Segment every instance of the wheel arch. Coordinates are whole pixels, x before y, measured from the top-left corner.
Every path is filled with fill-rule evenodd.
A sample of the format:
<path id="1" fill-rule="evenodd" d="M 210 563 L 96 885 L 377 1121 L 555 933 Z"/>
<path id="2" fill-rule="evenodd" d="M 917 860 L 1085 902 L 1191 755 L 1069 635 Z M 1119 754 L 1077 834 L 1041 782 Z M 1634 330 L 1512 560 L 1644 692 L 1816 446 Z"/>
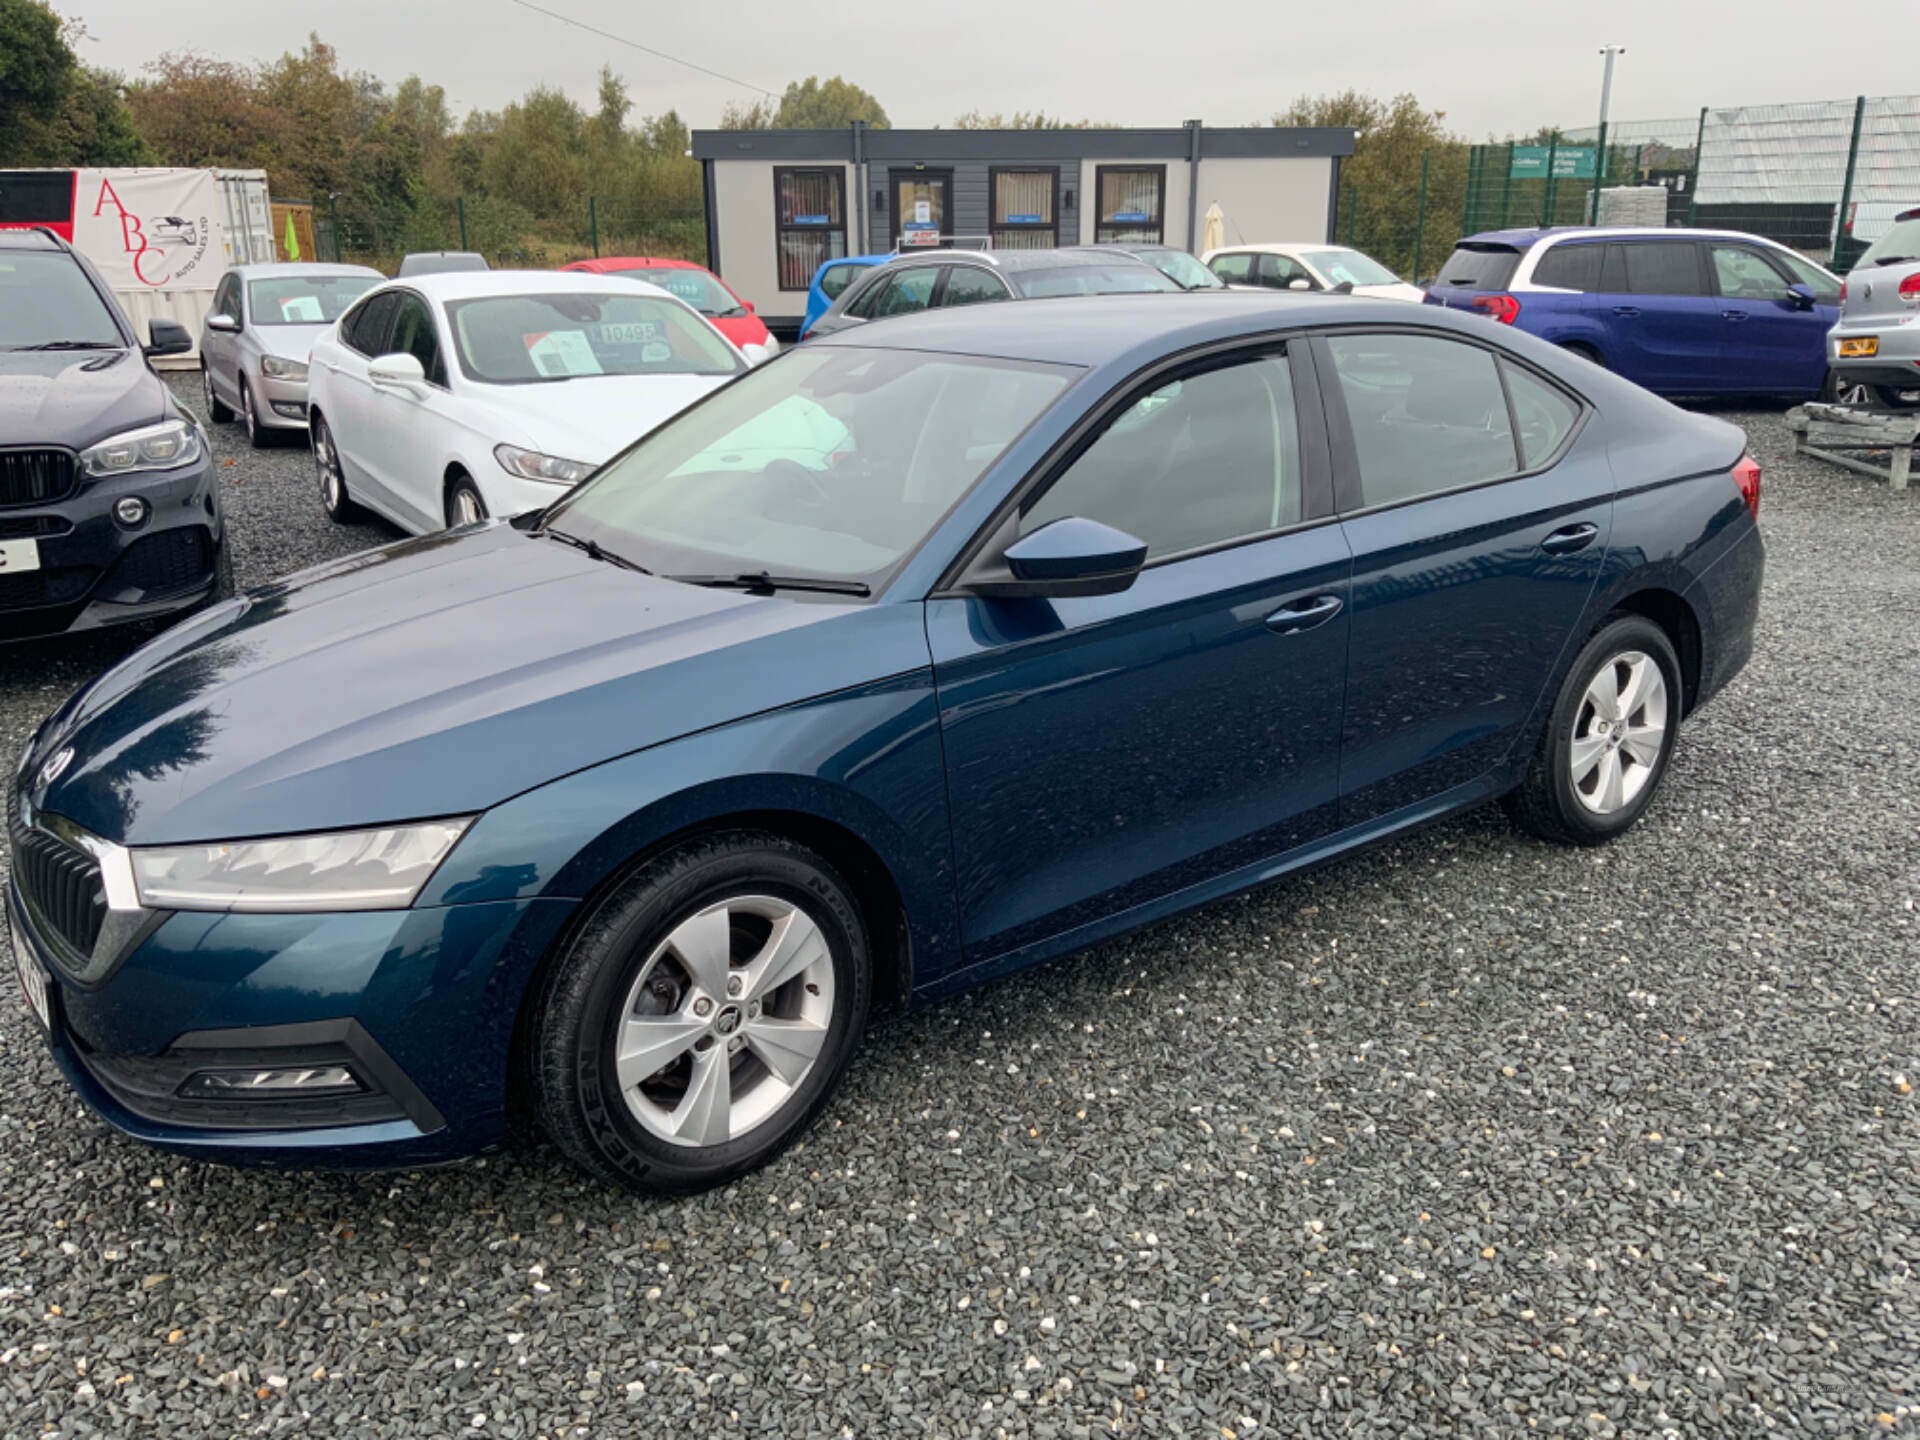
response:
<path id="1" fill-rule="evenodd" d="M 1635 614 L 1650 620 L 1665 632 L 1676 653 L 1682 672 L 1683 716 L 1692 712 L 1698 698 L 1702 673 L 1702 634 L 1700 621 L 1691 604 L 1680 594 L 1670 589 L 1655 586 L 1634 590 L 1614 600 L 1610 614 Z"/>

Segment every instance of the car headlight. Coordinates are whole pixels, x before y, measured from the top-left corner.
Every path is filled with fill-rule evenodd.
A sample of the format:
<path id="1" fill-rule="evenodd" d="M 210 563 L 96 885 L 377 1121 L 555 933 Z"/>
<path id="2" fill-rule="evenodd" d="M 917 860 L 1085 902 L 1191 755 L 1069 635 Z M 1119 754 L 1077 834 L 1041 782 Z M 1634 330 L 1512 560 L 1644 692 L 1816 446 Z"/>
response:
<path id="1" fill-rule="evenodd" d="M 591 475 L 596 467 L 585 463 L 544 454 L 503 443 L 496 446 L 494 452 L 496 458 L 505 470 L 521 478 L 570 485 L 577 483 Z"/>
<path id="2" fill-rule="evenodd" d="M 256 840 L 133 849 L 130 853 L 140 903 L 149 909 L 266 912 L 358 911 L 407 908 L 471 822 L 469 817 L 407 825 Z"/>
<path id="3" fill-rule="evenodd" d="M 261 365 L 263 373 L 270 377 L 293 380 L 306 380 L 309 372 L 308 363 L 271 355 L 262 356 Z"/>
<path id="4" fill-rule="evenodd" d="M 199 458 L 200 446 L 197 429 L 183 420 L 174 419 L 118 435 L 82 451 L 80 461 L 83 474 L 97 478 L 141 471 L 173 469 Z"/>

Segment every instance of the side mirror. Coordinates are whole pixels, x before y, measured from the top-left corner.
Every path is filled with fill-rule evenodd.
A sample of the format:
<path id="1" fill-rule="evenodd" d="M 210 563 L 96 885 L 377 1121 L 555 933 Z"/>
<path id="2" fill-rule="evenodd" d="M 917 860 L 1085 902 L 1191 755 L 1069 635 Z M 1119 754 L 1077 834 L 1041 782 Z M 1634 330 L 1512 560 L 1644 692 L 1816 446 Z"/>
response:
<path id="1" fill-rule="evenodd" d="M 1307 291 L 1313 288 L 1311 281 L 1303 277 L 1295 277 L 1287 283 L 1286 288 L 1291 291 Z"/>
<path id="2" fill-rule="evenodd" d="M 229 333 L 238 332 L 241 327 L 239 321 L 233 316 L 220 312 L 215 312 L 208 315 L 205 320 L 206 328 L 210 330 Z"/>
<path id="3" fill-rule="evenodd" d="M 1103 523 L 1070 515 L 1054 521 L 1008 545 L 1001 554 L 1003 570 L 994 566 L 969 584 L 974 593 L 1011 598 L 1039 598 L 1096 596 L 1120 593 L 1131 587 L 1147 557 L 1147 543 Z"/>
<path id="4" fill-rule="evenodd" d="M 749 301 L 741 301 L 743 307 L 747 313 L 752 314 L 756 313 L 756 308 L 753 302 Z"/>
<path id="5" fill-rule="evenodd" d="M 193 338 L 184 325 L 172 320 L 157 318 L 149 322 L 149 343 L 142 348 L 145 354 L 150 357 L 184 354 L 191 352 L 194 347 Z"/>
<path id="6" fill-rule="evenodd" d="M 1803 283 L 1793 283 L 1787 287 L 1791 305 L 1797 310 L 1810 310 L 1817 304 L 1817 295 L 1811 287 Z"/>
<path id="7" fill-rule="evenodd" d="M 410 353 L 395 352 L 371 360 L 368 367 L 368 379 L 377 387 L 396 389 L 409 394 L 418 394 L 424 389 L 426 381 L 425 372 L 418 358 Z"/>

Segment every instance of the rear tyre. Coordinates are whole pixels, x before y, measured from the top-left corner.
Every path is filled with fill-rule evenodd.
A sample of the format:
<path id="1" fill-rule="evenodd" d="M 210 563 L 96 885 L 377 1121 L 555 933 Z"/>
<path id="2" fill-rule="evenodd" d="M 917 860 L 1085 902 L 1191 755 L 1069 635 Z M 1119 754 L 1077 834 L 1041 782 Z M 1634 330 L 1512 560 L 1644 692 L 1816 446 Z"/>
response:
<path id="1" fill-rule="evenodd" d="M 688 1193 L 724 1183 L 769 1160 L 805 1129 L 830 1099 L 859 1044 L 870 1004 L 872 962 L 864 922 L 845 882 L 823 858 L 790 840 L 760 832 L 736 832 L 691 842 L 642 866 L 599 901 L 560 954 L 543 986 L 530 1028 L 535 1116 L 542 1129 L 575 1163 L 612 1184 L 643 1192 Z"/>
<path id="2" fill-rule="evenodd" d="M 218 399 L 211 377 L 210 368 L 203 360 L 203 397 L 210 424 L 222 424 L 231 422 L 234 417 L 233 410 Z"/>
<path id="3" fill-rule="evenodd" d="M 1822 390 L 1822 398 L 1829 402 L 1858 408 L 1894 410 L 1912 410 L 1920 407 L 1920 386 L 1911 389 L 1870 383 L 1848 377 L 1842 372 L 1829 369 Z"/>
<path id="4" fill-rule="evenodd" d="M 1677 657 L 1664 630 L 1642 616 L 1622 616 L 1607 623 L 1587 642 L 1571 667 L 1520 787 L 1502 801 L 1515 824 L 1545 839 L 1585 846 L 1607 842 L 1631 827 L 1651 803 L 1666 774 L 1681 720 L 1683 693 Z"/>
<path id="5" fill-rule="evenodd" d="M 444 507 L 446 528 L 479 523 L 488 518 L 488 511 L 483 498 L 471 478 L 463 474 L 457 474 L 447 485 Z"/>
<path id="6" fill-rule="evenodd" d="M 316 411 L 311 417 L 310 440 L 323 509 L 327 517 L 337 523 L 352 523 L 362 518 L 365 512 L 350 497 L 338 453 L 325 418 Z"/>

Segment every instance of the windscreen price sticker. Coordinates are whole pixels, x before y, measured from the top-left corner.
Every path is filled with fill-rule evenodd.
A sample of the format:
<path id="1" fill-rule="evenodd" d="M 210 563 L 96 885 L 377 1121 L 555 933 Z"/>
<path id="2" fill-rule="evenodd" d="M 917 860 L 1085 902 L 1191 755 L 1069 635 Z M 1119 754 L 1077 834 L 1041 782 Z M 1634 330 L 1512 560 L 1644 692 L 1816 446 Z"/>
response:
<path id="1" fill-rule="evenodd" d="M 606 346 L 644 344 L 658 338 L 658 327 L 654 322 L 603 323 L 593 328 L 593 338 L 598 344 Z"/>

